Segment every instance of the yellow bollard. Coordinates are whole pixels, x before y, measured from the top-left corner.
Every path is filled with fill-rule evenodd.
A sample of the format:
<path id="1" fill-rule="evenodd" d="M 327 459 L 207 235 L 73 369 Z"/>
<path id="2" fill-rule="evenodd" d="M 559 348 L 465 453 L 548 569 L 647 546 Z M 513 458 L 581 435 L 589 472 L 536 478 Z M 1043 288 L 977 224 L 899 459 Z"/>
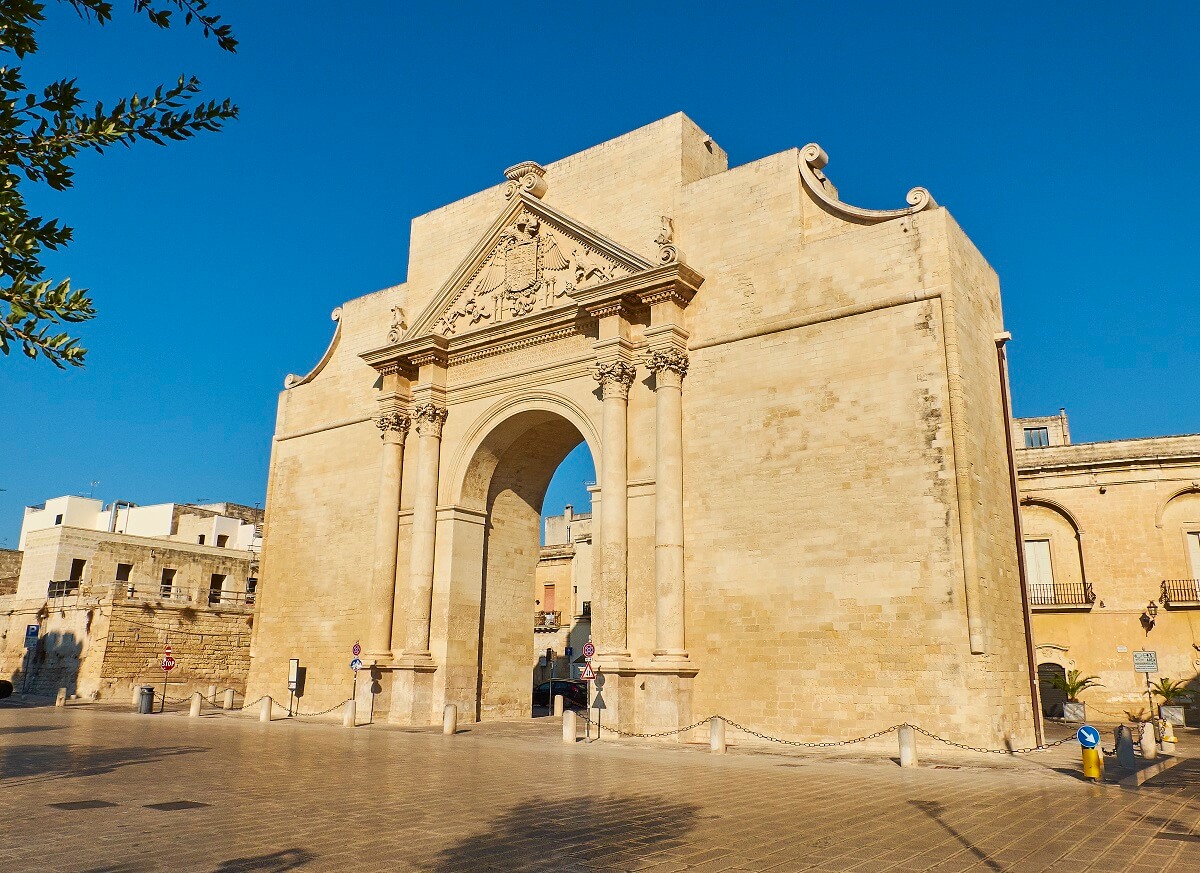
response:
<path id="1" fill-rule="evenodd" d="M 1095 782 L 1103 780 L 1103 758 L 1098 748 L 1082 748 L 1082 760 L 1083 774 L 1086 779 Z"/>

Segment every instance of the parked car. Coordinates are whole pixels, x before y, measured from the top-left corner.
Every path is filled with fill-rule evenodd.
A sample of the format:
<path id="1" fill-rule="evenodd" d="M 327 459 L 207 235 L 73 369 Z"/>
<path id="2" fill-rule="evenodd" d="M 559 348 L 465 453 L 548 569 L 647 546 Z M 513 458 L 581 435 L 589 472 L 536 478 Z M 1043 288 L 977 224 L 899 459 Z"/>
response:
<path id="1" fill-rule="evenodd" d="M 534 687 L 533 694 L 533 706 L 551 707 L 552 697 L 559 694 L 563 696 L 565 705 L 582 708 L 586 708 L 588 704 L 588 690 L 585 682 L 575 680 L 559 679 L 553 679 L 553 692 L 551 688 L 551 681 L 546 681 Z"/>

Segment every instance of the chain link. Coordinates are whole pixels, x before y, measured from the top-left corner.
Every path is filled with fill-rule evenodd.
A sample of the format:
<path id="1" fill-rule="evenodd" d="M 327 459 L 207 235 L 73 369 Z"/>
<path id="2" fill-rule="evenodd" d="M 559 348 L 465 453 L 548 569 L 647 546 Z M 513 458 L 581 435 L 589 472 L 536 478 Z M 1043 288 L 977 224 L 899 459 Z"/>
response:
<path id="1" fill-rule="evenodd" d="M 1043 751 L 1071 742 L 1077 742 L 1077 737 L 1072 735 L 1065 738 L 1038 746 L 1015 749 L 988 749 L 966 745 L 941 737 L 918 726 L 907 724 L 915 731 L 929 738 L 950 746 L 969 751 L 987 754 L 1025 754 Z"/>
<path id="2" fill-rule="evenodd" d="M 297 709 L 294 715 L 301 717 L 315 717 L 327 714 L 344 707 L 346 703 L 350 702 L 354 698 L 349 698 L 323 711 L 308 713 L 303 712 Z"/>

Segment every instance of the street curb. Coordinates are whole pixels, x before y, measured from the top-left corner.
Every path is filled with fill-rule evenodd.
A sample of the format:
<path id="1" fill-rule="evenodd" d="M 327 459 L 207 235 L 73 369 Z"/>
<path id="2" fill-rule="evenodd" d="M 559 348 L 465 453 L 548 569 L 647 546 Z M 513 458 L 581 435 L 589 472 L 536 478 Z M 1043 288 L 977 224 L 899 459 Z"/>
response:
<path id="1" fill-rule="evenodd" d="M 1123 788 L 1136 789 L 1149 780 L 1178 764 L 1182 759 L 1175 756 L 1161 758 L 1158 762 L 1153 763 L 1122 779 L 1117 783 Z"/>

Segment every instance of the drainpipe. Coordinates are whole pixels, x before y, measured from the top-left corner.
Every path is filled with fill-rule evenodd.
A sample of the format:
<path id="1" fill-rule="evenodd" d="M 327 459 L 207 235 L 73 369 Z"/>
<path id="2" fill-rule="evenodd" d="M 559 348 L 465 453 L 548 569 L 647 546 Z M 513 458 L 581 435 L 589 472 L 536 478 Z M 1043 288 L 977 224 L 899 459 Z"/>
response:
<path id="1" fill-rule="evenodd" d="M 1037 675 L 1036 656 L 1031 623 L 1031 611 L 1023 544 L 1023 535 L 1019 507 L 1019 490 L 1014 447 L 1012 437 L 1012 415 L 1009 379 L 1005 344 L 1012 339 L 1010 332 L 996 334 L 997 358 L 1001 389 L 1002 409 L 1009 471 L 1011 499 L 1016 543 L 1018 573 L 1022 600 L 1022 614 L 1025 634 L 1029 681 L 1033 714 L 1036 745 L 1043 745 L 1045 740 Z"/>

